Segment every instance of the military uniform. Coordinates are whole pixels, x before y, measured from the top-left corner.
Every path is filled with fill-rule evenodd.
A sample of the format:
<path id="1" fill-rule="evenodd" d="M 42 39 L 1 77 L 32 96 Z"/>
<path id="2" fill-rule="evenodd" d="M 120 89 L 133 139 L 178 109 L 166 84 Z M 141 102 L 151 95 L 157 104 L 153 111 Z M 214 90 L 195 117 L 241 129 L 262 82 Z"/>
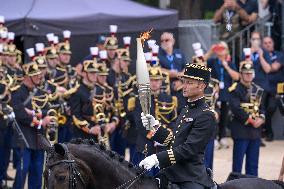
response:
<path id="1" fill-rule="evenodd" d="M 91 85 L 87 84 L 82 80 L 79 87 L 76 91 L 76 92 L 71 95 L 69 100 L 70 104 L 70 106 L 73 122 L 74 127 L 72 127 L 73 137 L 78 138 L 91 138 L 95 139 L 97 137 L 93 136 L 95 135 L 89 134 L 89 129 L 94 126 L 95 126 L 95 121 L 94 116 L 96 116 L 96 114 L 94 114 L 93 99 L 95 97 L 101 100 L 104 98 L 104 90 L 101 88 L 96 87 L 95 85 Z M 88 72 L 97 72 L 96 64 L 93 60 L 88 60 L 83 62 L 83 71 Z"/>
<path id="2" fill-rule="evenodd" d="M 174 122 L 177 117 L 177 99 L 174 95 L 173 97 L 163 92 L 159 92 L 158 94 L 151 94 L 151 107 L 150 112 L 154 117 L 160 121 L 164 129 L 171 131 L 173 128 Z M 147 156 L 166 150 L 165 146 L 161 142 L 160 144 L 152 140 L 143 126 L 140 119 L 140 115 L 142 111 L 138 98 L 136 98 L 136 102 L 135 107 L 131 107 L 136 113 L 135 119 L 136 121 L 136 125 L 138 132 L 136 143 L 136 152 L 134 160 L 134 163 L 138 164 L 139 162 Z M 163 77 L 162 72 L 160 67 L 149 67 L 149 74 L 151 79 L 157 79 L 161 80 Z M 155 176 L 158 170 L 153 169 L 150 175 Z"/>
<path id="3" fill-rule="evenodd" d="M 172 188 L 202 188 L 215 186 L 214 185 L 213 181 L 207 173 L 204 164 L 204 152 L 207 144 L 215 129 L 212 124 L 215 120 L 214 114 L 205 102 L 205 98 L 203 97 L 194 101 L 188 101 L 186 106 L 182 111 L 178 117 L 175 125 L 172 131 L 165 129 L 161 126 L 155 129 L 155 131 L 150 130 L 148 134 L 152 135 L 151 140 L 156 141 L 168 147 L 167 151 L 160 152 L 144 159 L 139 166 L 150 165 L 150 167 L 157 165 L 162 169 L 164 169 L 167 178 L 172 184 Z M 186 67 L 185 72 L 183 77 L 203 81 L 208 84 L 210 77 L 210 69 L 209 69 L 201 65 L 191 64 Z M 151 158 L 157 159 L 154 165 L 148 163 Z"/>
<path id="4" fill-rule="evenodd" d="M 216 105 L 216 102 L 219 95 L 219 80 L 215 79 L 211 77 L 211 78 L 204 92 L 205 96 L 205 101 L 211 109 L 213 113 L 214 113 L 216 118 L 215 122 L 212 123 L 212 125 L 215 129 L 215 131 L 211 137 L 209 142 L 206 147 L 205 154 L 205 167 L 210 169 L 213 170 L 214 149 L 214 142 L 216 137 L 217 129 L 217 122 L 218 124 L 217 118 L 220 114 L 220 112 Z M 192 61 L 193 61 L 194 64 L 198 64 L 207 66 L 207 62 L 204 61 L 203 51 L 201 51 L 203 53 L 198 56 L 194 56 Z"/>
<path id="5" fill-rule="evenodd" d="M 9 163 L 10 154 L 12 146 L 12 139 L 13 132 L 11 124 L 4 118 L 5 114 L 2 110 L 3 104 L 9 104 L 11 98 L 8 86 L 9 85 L 2 81 L 1 83 L 0 81 L 0 101 L 1 105 L 0 118 L 0 123 L 1 121 L 0 128 L 0 152 L 1 156 L 0 161 L 0 188 L 2 184 L 2 181 L 7 179 L 7 171 Z"/>
<path id="6" fill-rule="evenodd" d="M 7 56 L 6 61 L 3 61 L 1 67 L 2 81 L 6 82 L 10 92 L 12 92 L 16 90 L 20 87 L 22 79 L 23 79 L 23 73 L 21 67 L 20 69 L 21 59 L 21 51 L 19 51 L 13 43 L 13 39 L 10 39 L 10 43 L 4 44 L 3 43 L 2 56 Z M 0 159 L 0 164 L 1 168 L 0 173 L 0 184 L 3 179 L 6 179 L 6 173 L 9 162 L 10 154 L 12 147 L 13 132 L 12 123 L 8 123 L 2 119 L 1 118 L 0 122 L 2 126 L 1 130 L 1 135 L 0 137 L 4 140 L 1 142 L 1 154 L 3 154 Z M 11 57 L 16 57 L 15 62 L 11 62 Z M 10 59 L 8 63 L 8 58 Z"/>
<path id="7" fill-rule="evenodd" d="M 61 97 L 60 101 L 64 104 L 64 111 L 62 111 L 62 116 L 66 117 L 66 121 L 59 126 L 59 137 L 58 135 L 59 142 L 67 142 L 73 137 L 71 129 L 72 117 L 70 114 L 70 110 L 69 103 L 70 103 L 69 99 L 68 99 L 71 94 L 67 94 L 63 96 L 65 97 Z M 57 69 L 50 69 L 51 74 L 56 74 L 56 71 L 59 70 L 65 71 L 66 75 L 66 80 L 64 88 L 72 93 L 74 92 L 74 89 L 78 88 L 78 76 L 75 69 L 70 63 L 71 62 L 65 63 L 61 62 L 59 57 L 59 63 L 58 61 Z M 70 43 L 68 39 L 66 39 L 62 42 L 56 45 L 57 51 L 58 56 L 60 57 L 60 54 L 66 54 L 70 56 L 72 55 L 72 53 L 70 47 Z"/>
<path id="8" fill-rule="evenodd" d="M 11 103 L 15 113 L 17 121 L 29 145 L 29 148 L 22 148 L 20 143 L 16 145 L 22 149 L 19 150 L 21 155 L 21 162 L 18 162 L 16 166 L 17 170 L 16 176 L 13 188 L 20 188 L 24 187 L 25 180 L 27 174 L 29 174 L 28 182 L 29 188 L 41 188 L 41 177 L 43 170 L 44 152 L 40 145 L 40 137 L 44 131 L 41 125 L 41 121 L 45 116 L 46 111 L 45 107 L 47 103 L 48 98 L 46 94 L 36 88 L 32 89 L 28 88 L 25 84 L 22 84 L 19 89 L 12 94 L 12 99 Z M 26 76 L 30 77 L 41 73 L 36 62 L 33 61 L 23 65 L 23 69 Z M 25 108 L 34 111 L 33 115 L 28 114 Z"/>
<path id="9" fill-rule="evenodd" d="M 263 89 L 259 86 L 254 83 L 252 83 L 250 87 L 246 87 L 245 85 L 241 83 L 235 83 L 229 88 L 230 96 L 229 103 L 233 114 L 233 118 L 230 124 L 231 134 L 234 141 L 233 158 L 233 172 L 237 172 L 241 173 L 243 161 L 244 156 L 246 155 L 246 174 L 258 176 L 258 163 L 259 151 L 261 135 L 261 128 L 255 128 L 253 125 L 254 119 L 258 117 L 265 119 L 262 103 L 262 99 Z M 253 67 L 252 63 L 248 61 L 249 62 L 241 62 L 240 72 L 246 72 L 253 73 Z"/>

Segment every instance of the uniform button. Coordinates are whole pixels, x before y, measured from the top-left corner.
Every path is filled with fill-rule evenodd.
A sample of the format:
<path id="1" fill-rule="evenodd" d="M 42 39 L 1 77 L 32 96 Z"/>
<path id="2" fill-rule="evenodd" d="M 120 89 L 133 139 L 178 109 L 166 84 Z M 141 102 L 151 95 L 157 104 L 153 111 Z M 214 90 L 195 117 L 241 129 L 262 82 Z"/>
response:
<path id="1" fill-rule="evenodd" d="M 171 142 L 174 143 L 174 141 Z"/>
<path id="2" fill-rule="evenodd" d="M 175 132 L 178 133 L 178 131 Z"/>
<path id="3" fill-rule="evenodd" d="M 188 109 L 186 112 L 188 113 Z"/>
<path id="4" fill-rule="evenodd" d="M 185 115 L 183 115 L 183 118 L 185 118 Z"/>
<path id="5" fill-rule="evenodd" d="M 184 122 L 182 121 L 181 119 L 180 123 Z"/>

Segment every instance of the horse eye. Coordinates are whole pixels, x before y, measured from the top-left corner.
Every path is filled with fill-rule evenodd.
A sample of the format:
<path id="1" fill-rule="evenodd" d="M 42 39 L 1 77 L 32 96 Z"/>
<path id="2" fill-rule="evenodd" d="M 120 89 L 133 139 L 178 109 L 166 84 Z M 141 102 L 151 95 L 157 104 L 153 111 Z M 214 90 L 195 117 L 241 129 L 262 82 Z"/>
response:
<path id="1" fill-rule="evenodd" d="M 56 177 L 58 181 L 64 181 L 66 178 L 66 176 L 62 175 L 60 175 Z"/>

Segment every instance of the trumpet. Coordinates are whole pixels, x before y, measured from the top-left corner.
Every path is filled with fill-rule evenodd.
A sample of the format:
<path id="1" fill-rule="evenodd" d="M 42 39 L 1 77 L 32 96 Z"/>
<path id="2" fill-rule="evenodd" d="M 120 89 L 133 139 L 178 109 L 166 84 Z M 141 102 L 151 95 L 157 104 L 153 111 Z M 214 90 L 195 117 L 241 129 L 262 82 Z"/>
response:
<path id="1" fill-rule="evenodd" d="M 104 132 L 103 131 L 104 127 L 107 122 L 106 116 L 104 112 L 104 105 L 100 103 L 97 102 L 95 98 L 93 100 L 93 106 L 94 114 L 93 119 L 97 125 L 98 124 L 101 128 L 102 134 L 99 134 L 98 137 L 98 142 L 106 147 L 106 149 L 110 150 L 109 134 Z"/>
<path id="2" fill-rule="evenodd" d="M 47 113 L 47 114 L 50 118 L 50 121 L 48 125 L 47 124 L 46 137 L 48 140 L 52 145 L 58 142 L 58 123 L 59 125 L 57 111 L 54 109 L 50 109 Z"/>
<path id="3" fill-rule="evenodd" d="M 122 118 L 126 116 L 126 113 L 124 109 L 123 98 L 122 99 L 123 95 L 122 86 L 121 81 L 119 81 L 118 86 L 118 99 L 116 99 L 114 104 L 115 106 L 115 114 L 120 117 Z"/>
<path id="4" fill-rule="evenodd" d="M 255 118 L 259 116 L 259 103 L 255 102 L 253 103 L 241 103 L 240 105 L 246 113 L 247 113 L 251 114 L 252 118 Z"/>

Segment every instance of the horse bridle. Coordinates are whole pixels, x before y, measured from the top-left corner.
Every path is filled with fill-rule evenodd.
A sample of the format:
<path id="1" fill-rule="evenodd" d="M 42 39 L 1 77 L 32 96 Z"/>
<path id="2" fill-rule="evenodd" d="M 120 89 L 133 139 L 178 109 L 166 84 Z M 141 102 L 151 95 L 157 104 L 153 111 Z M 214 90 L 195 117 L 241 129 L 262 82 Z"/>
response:
<path id="1" fill-rule="evenodd" d="M 69 173 L 69 189 L 76 189 L 77 182 L 77 178 L 79 178 L 80 182 L 84 185 L 84 188 L 86 188 L 86 184 L 81 174 L 78 169 L 75 165 L 75 160 L 71 159 L 70 154 L 68 148 L 66 144 L 62 144 L 62 145 L 65 150 L 65 158 L 67 159 L 60 160 L 53 163 L 49 164 L 47 160 L 48 173 L 48 177 L 50 176 L 51 168 L 57 165 L 62 164 L 66 164 L 68 165 Z"/>

